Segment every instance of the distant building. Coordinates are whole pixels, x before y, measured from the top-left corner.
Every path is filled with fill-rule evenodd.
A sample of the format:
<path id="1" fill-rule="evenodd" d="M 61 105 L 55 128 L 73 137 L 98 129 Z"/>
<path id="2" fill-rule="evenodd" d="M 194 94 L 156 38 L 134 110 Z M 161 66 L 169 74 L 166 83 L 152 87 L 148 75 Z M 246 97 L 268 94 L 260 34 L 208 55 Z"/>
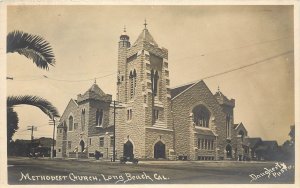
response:
<path id="1" fill-rule="evenodd" d="M 104 93 L 95 82 L 83 95 L 79 94 L 76 100 L 70 100 L 61 118 L 57 130 L 57 146 L 56 151 L 57 157 L 82 158 L 94 157 L 95 151 L 100 151 L 102 158 L 111 158 L 113 153 L 114 137 L 114 114 L 115 116 L 116 153 L 117 159 L 121 156 L 136 157 L 143 159 L 157 159 L 208 160 L 243 160 L 247 158 L 254 158 L 252 149 L 257 146 L 248 143 L 248 132 L 242 123 L 234 124 L 234 115 L 235 99 L 228 99 L 219 89 L 214 95 L 209 89 L 203 80 L 174 88 L 170 88 L 168 50 L 158 45 L 151 35 L 145 23 L 145 27 L 135 42 L 131 45 L 129 36 L 124 32 L 120 37 L 118 51 L 117 102 L 114 109 L 111 95 Z"/>

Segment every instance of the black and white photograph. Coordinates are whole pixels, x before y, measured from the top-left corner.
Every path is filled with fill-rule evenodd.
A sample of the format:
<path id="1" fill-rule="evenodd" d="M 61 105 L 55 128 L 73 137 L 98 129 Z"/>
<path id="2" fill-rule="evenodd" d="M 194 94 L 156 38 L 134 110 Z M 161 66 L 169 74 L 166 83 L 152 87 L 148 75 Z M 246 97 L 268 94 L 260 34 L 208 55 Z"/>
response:
<path id="1" fill-rule="evenodd" d="M 1 89 L 3 104 L 1 116 L 2 132 L 4 147 L 1 151 L 2 184 L 7 186 L 20 185 L 112 185 L 179 184 L 183 185 L 212 184 L 219 186 L 226 184 L 243 184 L 261 186 L 257 184 L 282 184 L 286 187 L 297 187 L 296 146 L 297 107 L 299 88 L 297 57 L 298 19 L 299 1 L 290 1 L 280 4 L 272 3 L 266 4 L 225 4 L 203 4 L 187 1 L 183 4 L 161 3 L 157 1 L 117 4 L 89 1 L 67 1 L 63 4 L 46 1 L 5 1 L 0 3 L 5 18 L 1 18 L 1 38 L 7 42 L 1 45 L 3 82 Z"/>

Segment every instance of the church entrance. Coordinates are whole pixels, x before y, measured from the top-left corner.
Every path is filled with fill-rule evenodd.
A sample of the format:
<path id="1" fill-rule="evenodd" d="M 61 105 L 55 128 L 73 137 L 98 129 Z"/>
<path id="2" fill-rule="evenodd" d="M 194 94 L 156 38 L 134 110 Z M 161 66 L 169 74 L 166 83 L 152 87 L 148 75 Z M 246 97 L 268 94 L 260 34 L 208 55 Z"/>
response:
<path id="1" fill-rule="evenodd" d="M 124 144 L 123 151 L 123 156 L 129 158 L 127 157 L 132 158 L 134 157 L 133 152 L 133 145 L 129 140 Z"/>
<path id="2" fill-rule="evenodd" d="M 228 158 L 232 158 L 232 147 L 228 144 L 226 147 L 226 157 Z"/>
<path id="3" fill-rule="evenodd" d="M 164 144 L 160 141 L 156 143 L 154 147 L 154 158 L 156 159 L 161 158 L 165 158 L 165 144 Z"/>
<path id="4" fill-rule="evenodd" d="M 80 143 L 81 148 L 81 152 L 83 152 L 85 147 L 85 144 L 83 140 L 81 140 Z"/>

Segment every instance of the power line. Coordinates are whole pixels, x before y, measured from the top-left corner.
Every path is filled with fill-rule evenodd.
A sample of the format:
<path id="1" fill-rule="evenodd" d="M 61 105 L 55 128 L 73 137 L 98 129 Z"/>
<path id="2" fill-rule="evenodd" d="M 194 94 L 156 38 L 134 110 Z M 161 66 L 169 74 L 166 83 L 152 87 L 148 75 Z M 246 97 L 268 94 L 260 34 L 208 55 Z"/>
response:
<path id="1" fill-rule="evenodd" d="M 69 80 L 57 79 L 49 77 L 44 75 L 45 78 L 52 80 L 66 82 L 80 82 L 89 81 L 101 78 L 107 77 L 118 73 L 116 72 L 102 76 L 92 78 L 88 79 L 76 80 Z"/>
<path id="2" fill-rule="evenodd" d="M 263 59 L 259 61 L 257 61 L 253 63 L 245 65 L 235 68 L 221 72 L 208 76 L 201 78 L 203 79 L 198 79 L 198 80 L 181 85 L 173 87 L 172 88 L 180 87 L 186 85 L 198 82 L 198 81 L 207 79 L 222 75 L 239 70 L 252 66 L 259 64 L 264 63 L 272 59 L 274 59 L 278 57 L 286 55 L 290 53 L 294 52 L 294 50 L 291 50 L 284 52 L 264 59 Z"/>
<path id="3" fill-rule="evenodd" d="M 220 50 L 213 51 L 205 53 L 204 53 L 198 56 L 189 56 L 182 58 L 178 58 L 174 60 L 190 58 L 194 58 L 198 57 L 203 56 L 214 53 L 218 53 L 232 50 L 244 48 L 262 44 L 269 43 L 270 43 L 284 39 L 291 38 L 291 36 L 286 36 L 284 37 L 283 37 L 275 39 L 263 41 L 252 43 L 237 47 Z M 47 78 L 48 79 L 56 81 L 67 82 L 81 82 L 90 81 L 96 79 L 102 78 L 116 74 L 118 73 L 116 72 L 106 75 L 92 78 L 79 80 L 68 80 L 52 78 L 48 76 L 44 75 L 42 76 L 38 76 L 38 78 L 28 79 L 27 80 L 21 79 L 17 79 L 21 77 L 23 76 L 17 77 L 10 77 L 6 79 L 8 79 L 16 81 L 33 81 Z M 79 75 L 86 74 L 90 74 L 88 73 L 75 73 L 72 75 L 76 75 L 81 74 Z M 72 74 L 71 72 L 70 74 Z M 32 77 L 34 77 L 33 75 Z"/>
<path id="4" fill-rule="evenodd" d="M 43 124 L 39 126 L 34 126 L 36 127 L 40 127 L 53 126 L 48 124 L 47 124 Z M 28 130 L 29 129 L 25 129 L 23 130 L 17 130 L 16 133 L 19 132 L 23 132 Z"/>
<path id="5" fill-rule="evenodd" d="M 202 78 L 202 80 L 218 76 L 229 73 L 235 71 L 245 68 L 255 65 L 259 64 L 264 63 L 272 59 L 274 59 L 281 56 L 286 55 L 290 53 L 294 52 L 294 50 L 289 50 L 291 51 L 287 51 L 280 54 L 269 57 L 259 61 L 257 61 L 253 63 L 238 67 L 239 68 L 236 68 L 222 72 L 209 76 Z"/>
<path id="6" fill-rule="evenodd" d="M 230 48 L 226 49 L 222 49 L 208 52 L 205 53 L 205 52 L 199 55 L 195 56 L 189 56 L 181 58 L 176 58 L 175 60 L 185 59 L 190 58 L 194 58 L 203 56 L 214 53 L 219 53 L 233 50 L 240 49 L 253 46 L 263 44 L 275 42 L 283 39 L 291 38 L 291 36 L 286 36 L 284 37 L 283 37 L 275 39 L 263 41 L 257 42 L 252 43 L 237 47 Z"/>

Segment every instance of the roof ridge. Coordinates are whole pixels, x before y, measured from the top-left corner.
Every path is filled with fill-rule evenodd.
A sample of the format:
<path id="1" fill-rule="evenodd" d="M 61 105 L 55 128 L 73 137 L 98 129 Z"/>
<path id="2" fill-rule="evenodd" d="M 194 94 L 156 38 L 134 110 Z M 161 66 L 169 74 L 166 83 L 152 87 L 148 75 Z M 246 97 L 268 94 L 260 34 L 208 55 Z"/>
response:
<path id="1" fill-rule="evenodd" d="M 134 45 L 140 42 L 141 41 L 145 41 L 151 43 L 156 46 L 158 46 L 157 42 L 154 40 L 153 36 L 152 36 L 147 28 L 144 28 L 142 32 L 142 34 L 141 32 L 137 39 L 134 43 Z"/>

